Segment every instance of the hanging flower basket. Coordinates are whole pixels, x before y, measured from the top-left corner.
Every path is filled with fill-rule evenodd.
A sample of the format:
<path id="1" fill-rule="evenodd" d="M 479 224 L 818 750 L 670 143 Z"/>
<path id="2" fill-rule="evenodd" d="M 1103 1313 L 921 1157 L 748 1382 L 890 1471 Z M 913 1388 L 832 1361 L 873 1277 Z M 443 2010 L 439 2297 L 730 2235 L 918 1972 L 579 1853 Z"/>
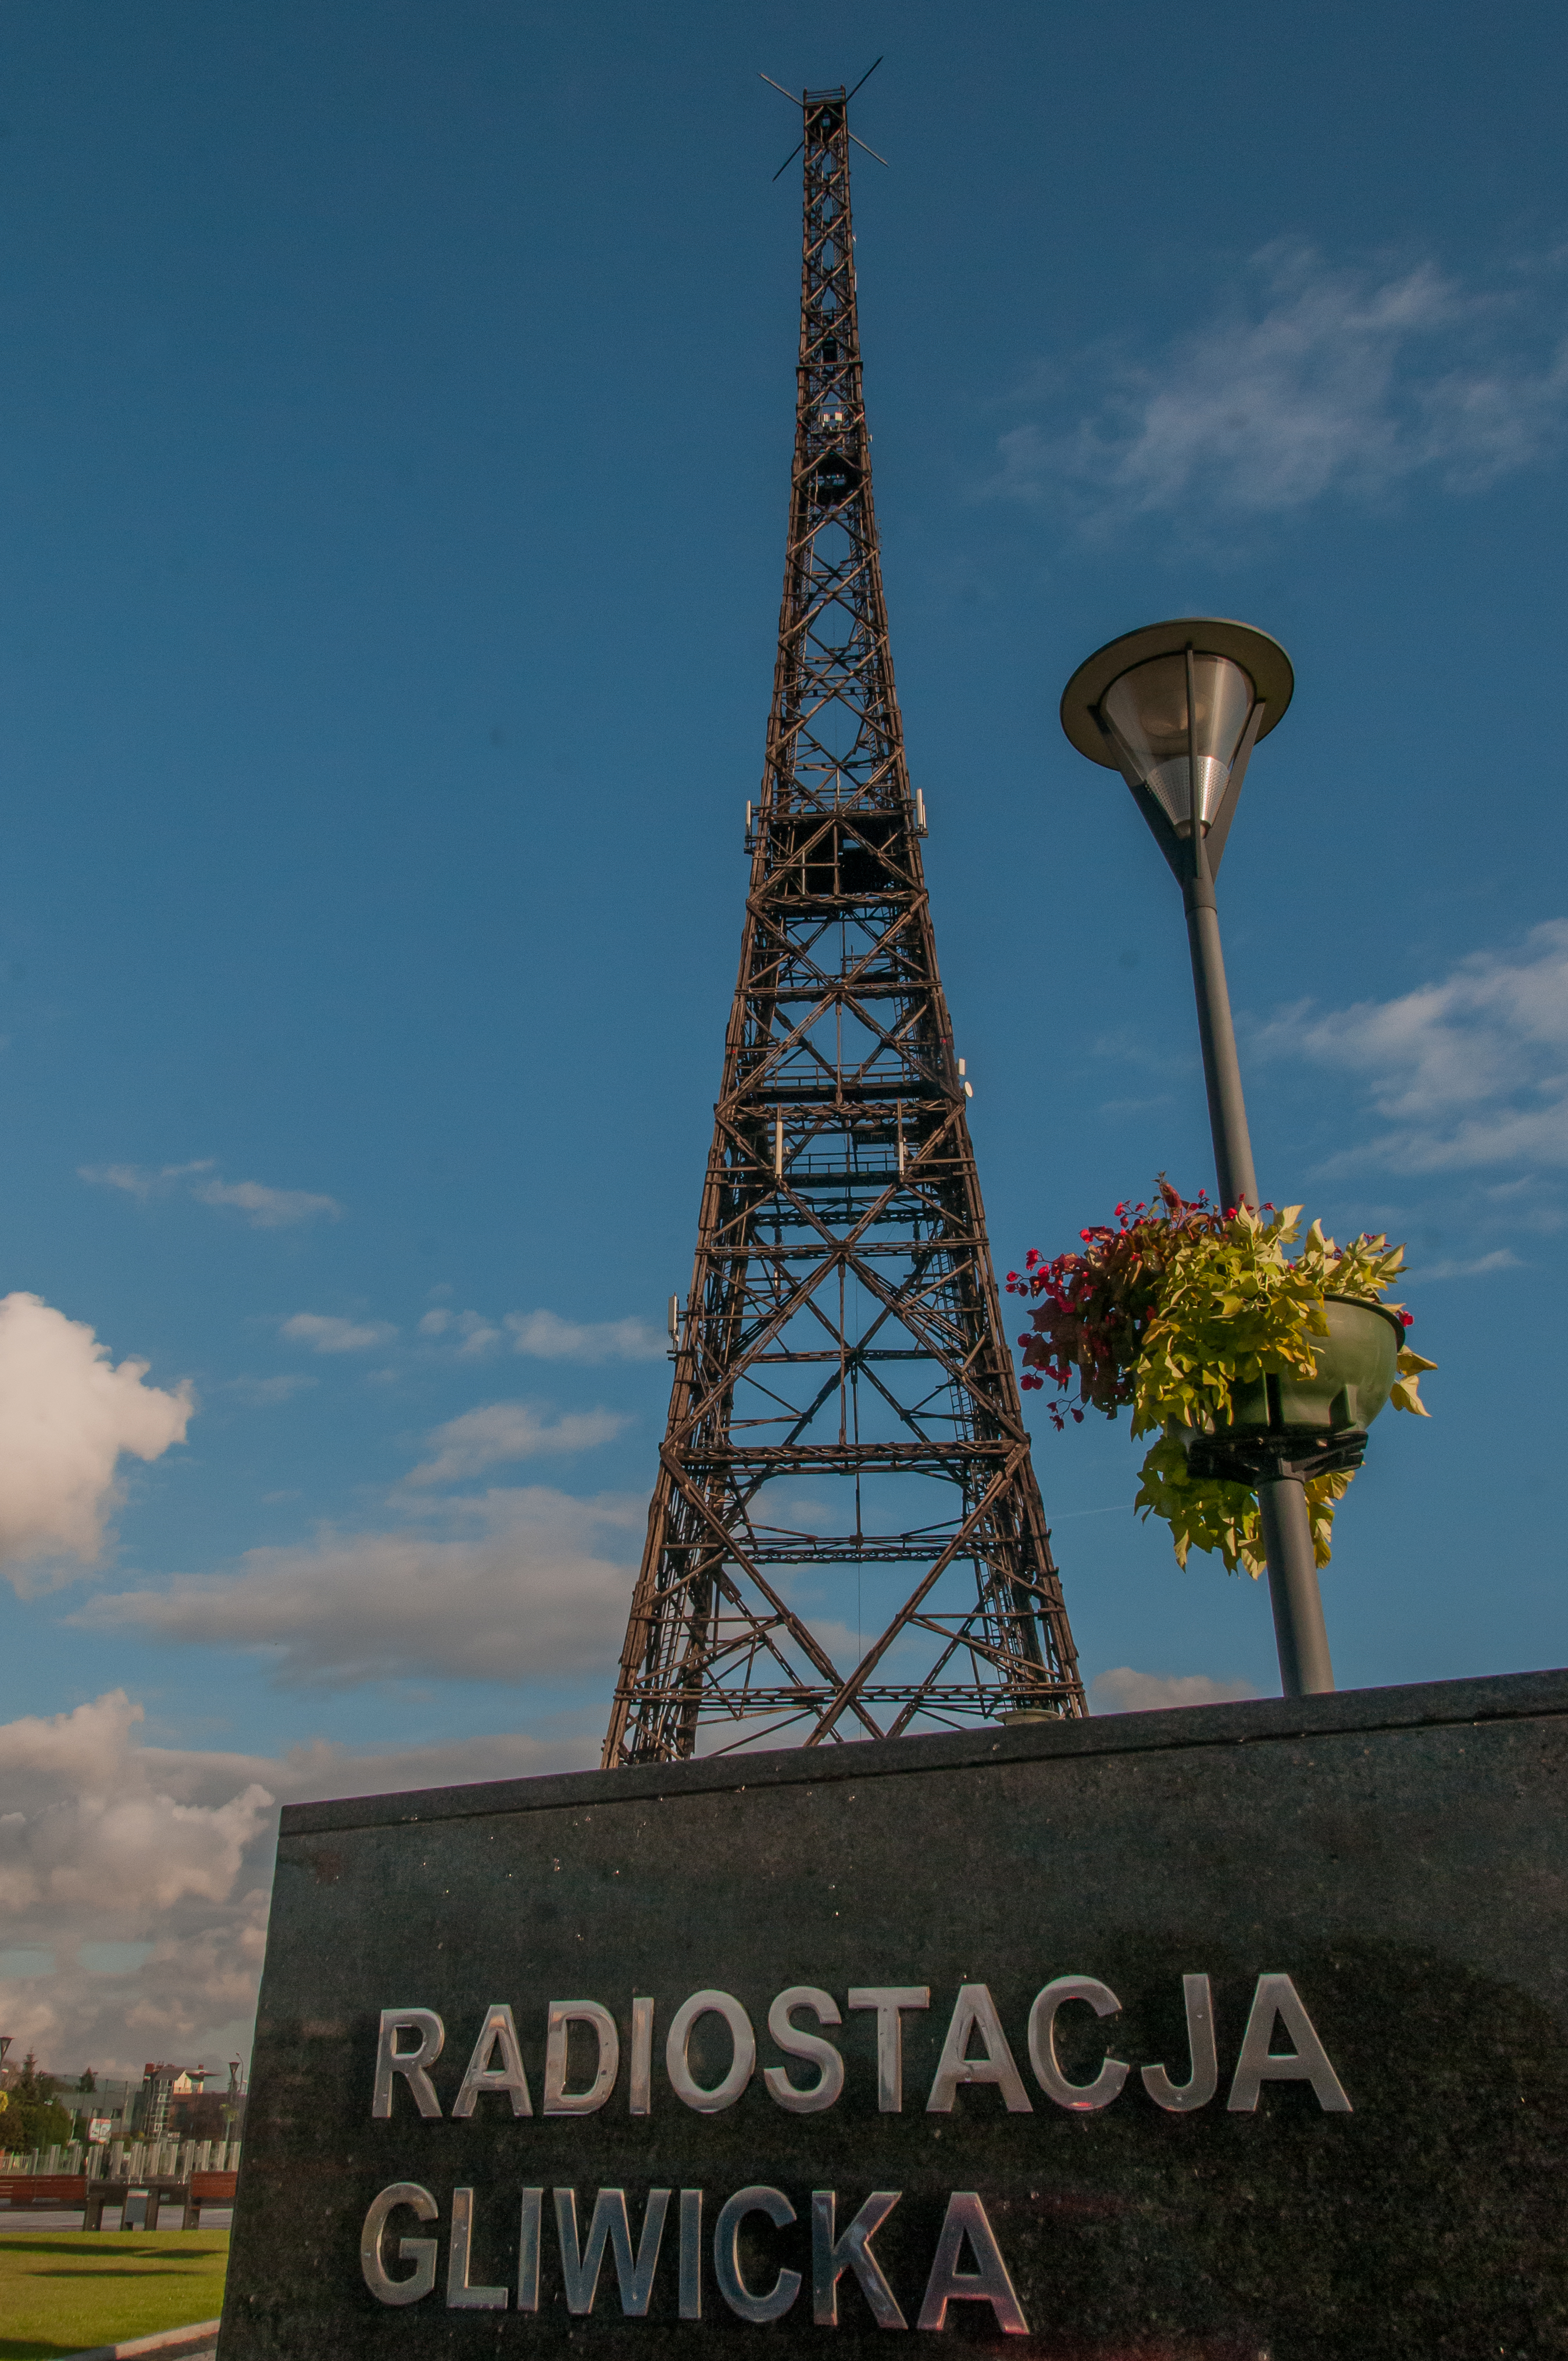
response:
<path id="1" fill-rule="evenodd" d="M 1405 1348 L 1405 1328 L 1398 1312 L 1383 1305 L 1336 1293 L 1325 1293 L 1321 1302 L 1328 1335 L 1309 1338 L 1315 1358 L 1310 1375 L 1292 1364 L 1232 1389 L 1230 1418 L 1215 1422 L 1215 1429 L 1324 1432 L 1367 1428 L 1387 1405 L 1399 1378 L 1398 1358 Z"/>
<path id="2" fill-rule="evenodd" d="M 1055 1385 L 1052 1422 L 1131 1408 L 1133 1433 L 1156 1435 L 1143 1463 L 1135 1507 L 1168 1522 L 1179 1564 L 1192 1547 L 1220 1552 L 1227 1567 L 1260 1574 L 1265 1564 L 1255 1488 L 1265 1475 L 1289 1472 L 1304 1478 L 1319 1565 L 1329 1562 L 1333 1510 L 1360 1463 L 1367 1427 L 1387 1403 L 1424 1417 L 1418 1376 L 1433 1366 L 1404 1343 L 1410 1314 L 1384 1301 L 1401 1268 L 1404 1249 L 1369 1234 L 1338 1247 L 1315 1221 L 1301 1238 L 1299 1208 L 1220 1211 L 1202 1198 L 1185 1202 L 1161 1177 L 1156 1203 L 1116 1207 L 1116 1223 L 1080 1233 L 1084 1250 L 1047 1259 L 1031 1252 L 1024 1274 L 1009 1273 L 1009 1290 L 1034 1300 L 1033 1332 L 1021 1337 L 1026 1390 Z"/>

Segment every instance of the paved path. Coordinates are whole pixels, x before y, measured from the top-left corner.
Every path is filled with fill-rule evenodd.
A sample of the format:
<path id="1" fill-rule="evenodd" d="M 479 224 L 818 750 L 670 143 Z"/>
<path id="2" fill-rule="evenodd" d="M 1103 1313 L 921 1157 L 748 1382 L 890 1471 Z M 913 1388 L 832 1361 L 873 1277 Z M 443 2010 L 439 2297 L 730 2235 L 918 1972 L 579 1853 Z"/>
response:
<path id="1" fill-rule="evenodd" d="M 114 2345 L 87 2349 L 65 2357 L 65 2361 L 215 2361 L 217 2321 L 209 2321 Z"/>

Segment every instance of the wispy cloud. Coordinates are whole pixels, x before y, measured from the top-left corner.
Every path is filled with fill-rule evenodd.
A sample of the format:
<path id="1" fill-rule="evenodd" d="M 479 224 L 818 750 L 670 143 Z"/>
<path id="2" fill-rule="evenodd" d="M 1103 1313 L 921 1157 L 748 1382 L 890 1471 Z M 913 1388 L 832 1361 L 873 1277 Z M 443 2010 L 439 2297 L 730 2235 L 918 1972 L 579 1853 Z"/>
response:
<path id="1" fill-rule="evenodd" d="M 1096 1713 L 1123 1713 L 1199 1706 L 1247 1699 L 1258 1695 L 1255 1685 L 1244 1679 L 1221 1679 L 1207 1675 L 1162 1675 L 1139 1672 L 1126 1665 L 1102 1672 L 1090 1684 L 1090 1696 Z"/>
<path id="2" fill-rule="evenodd" d="M 1261 250 L 1201 327 L 1145 356 L 1103 346 L 1053 373 L 1036 389 L 1036 414 L 1001 437 L 995 492 L 1029 502 L 1065 500 L 1089 525 L 1103 528 L 1142 515 L 1176 512 L 1236 519 L 1297 511 L 1329 495 L 1373 500 L 1422 474 L 1455 491 L 1475 491 L 1558 450 L 1568 421 L 1568 324 L 1558 255 L 1485 288 L 1468 287 L 1428 261 L 1399 269 L 1334 268 L 1306 246 L 1275 245 Z M 1091 410 L 1069 414 L 1086 380 L 1100 387 Z"/>
<path id="3" fill-rule="evenodd" d="M 1109 1100 L 1101 1104 L 1098 1112 L 1102 1115 L 1113 1118 L 1129 1115 L 1140 1115 L 1171 1104 L 1171 1093 L 1163 1093 L 1143 1097 L 1127 1097 Z"/>
<path id="4" fill-rule="evenodd" d="M 1417 1261 L 1410 1266 L 1410 1277 L 1423 1284 L 1450 1279 L 1482 1277 L 1520 1267 L 1520 1258 L 1508 1248 L 1499 1248 L 1469 1259 L 1446 1258 L 1431 1265 Z"/>
<path id="5" fill-rule="evenodd" d="M 118 1190 L 143 1202 L 174 1193 L 187 1194 L 203 1204 L 240 1212 L 254 1228 L 279 1228 L 323 1218 L 340 1219 L 344 1209 L 334 1198 L 319 1192 L 275 1188 L 253 1180 L 227 1182 L 215 1175 L 215 1159 L 207 1159 L 154 1169 L 119 1163 L 78 1167 L 78 1176 L 91 1184 Z"/>
<path id="6" fill-rule="evenodd" d="M 320 1355 L 343 1355 L 375 1349 L 391 1341 L 399 1334 L 395 1326 L 386 1322 L 357 1322 L 343 1317 L 302 1312 L 281 1321 L 279 1333 L 286 1340 L 306 1345 Z"/>
<path id="7" fill-rule="evenodd" d="M 661 1333 L 641 1319 L 631 1318 L 604 1323 L 577 1323 L 564 1320 L 546 1309 L 524 1313 L 508 1313 L 503 1323 L 510 1336 L 514 1352 L 532 1357 L 596 1363 L 617 1359 L 637 1360 L 661 1357 L 666 1348 L 666 1340 Z"/>
<path id="8" fill-rule="evenodd" d="M 423 1314 L 419 1323 L 419 1335 L 427 1339 L 441 1339 L 453 1347 L 460 1357 L 477 1359 L 502 1346 L 506 1340 L 500 1325 L 474 1311 L 455 1312 L 444 1307 L 437 1307 Z"/>
<path id="9" fill-rule="evenodd" d="M 232 1575 L 187 1576 L 92 1599 L 71 1620 L 89 1629 L 131 1630 L 169 1641 L 254 1651 L 271 1663 L 280 1686 L 340 1688 L 389 1679 L 551 1680 L 607 1664 L 622 1633 L 632 1576 L 631 1554 L 647 1512 L 642 1499 L 581 1499 L 539 1486 L 440 1505 L 445 1531 L 324 1532 L 308 1544 L 251 1550 Z"/>
<path id="10" fill-rule="evenodd" d="M 507 1313 L 497 1321 L 473 1311 L 458 1312 L 439 1306 L 425 1313 L 418 1325 L 421 1336 L 452 1342 L 464 1356 L 477 1357 L 504 1346 L 523 1356 L 587 1364 L 660 1358 L 665 1350 L 665 1338 L 647 1322 L 635 1317 L 598 1323 L 573 1322 L 547 1309 Z"/>
<path id="11" fill-rule="evenodd" d="M 157 1168 L 146 1168 L 124 1163 L 78 1167 L 78 1176 L 93 1185 L 113 1188 L 134 1196 L 140 1202 L 174 1191 L 181 1180 L 193 1174 L 213 1172 L 214 1160 L 210 1159 Z"/>
<path id="12" fill-rule="evenodd" d="M 191 1193 L 200 1202 L 212 1206 L 232 1208 L 243 1213 L 254 1228 L 287 1227 L 321 1218 L 340 1219 L 344 1208 L 331 1196 L 304 1191 L 278 1189 L 251 1180 L 230 1183 L 214 1180 L 194 1183 Z"/>
<path id="13" fill-rule="evenodd" d="M 291 1373 L 265 1377 L 243 1376 L 225 1381 L 221 1389 L 248 1406 L 267 1407 L 284 1402 L 299 1391 L 313 1388 L 320 1382 L 315 1376 L 303 1373 Z"/>
<path id="14" fill-rule="evenodd" d="M 437 1427 L 428 1438 L 434 1455 L 412 1468 L 406 1480 L 411 1486 L 428 1487 L 466 1480 L 491 1466 L 535 1456 L 567 1454 L 593 1447 L 611 1439 L 630 1422 L 625 1417 L 601 1410 L 565 1414 L 553 1420 L 541 1406 L 522 1401 L 505 1401 L 477 1408 Z"/>
<path id="15" fill-rule="evenodd" d="M 1254 1054 L 1299 1059 L 1359 1076 L 1384 1129 L 1332 1160 L 1337 1168 L 1372 1161 L 1416 1173 L 1505 1166 L 1568 1166 L 1568 919 L 1539 926 L 1514 950 L 1475 952 L 1443 976 L 1388 1001 L 1358 1003 L 1340 1011 L 1323 1011 L 1309 1001 L 1287 1009 L 1255 1035 Z"/>

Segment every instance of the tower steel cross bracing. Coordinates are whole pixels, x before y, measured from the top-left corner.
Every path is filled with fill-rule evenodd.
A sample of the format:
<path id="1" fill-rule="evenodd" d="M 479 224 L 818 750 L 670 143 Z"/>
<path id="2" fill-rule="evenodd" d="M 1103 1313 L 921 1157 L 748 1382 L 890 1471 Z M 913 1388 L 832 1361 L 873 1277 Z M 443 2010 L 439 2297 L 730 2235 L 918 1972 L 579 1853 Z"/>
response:
<path id="1" fill-rule="evenodd" d="M 922 871 L 923 804 L 911 792 L 894 682 L 874 514 L 856 309 L 846 94 L 806 93 L 803 289 L 795 440 L 780 638 L 761 796 L 747 833 L 751 875 L 690 1293 L 674 1318 L 674 1373 L 668 1422 L 604 1754 L 606 1766 L 757 1746 L 891 1735 L 1020 1710 L 1073 1717 L 1086 1709 L 1006 1340 Z"/>

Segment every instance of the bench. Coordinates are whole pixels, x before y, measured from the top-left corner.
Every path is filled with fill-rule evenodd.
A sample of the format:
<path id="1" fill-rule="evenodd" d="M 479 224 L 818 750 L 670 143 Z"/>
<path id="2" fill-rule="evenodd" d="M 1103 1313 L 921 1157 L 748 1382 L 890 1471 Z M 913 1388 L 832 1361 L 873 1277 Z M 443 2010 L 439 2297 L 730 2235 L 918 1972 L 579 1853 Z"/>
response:
<path id="1" fill-rule="evenodd" d="M 181 2203 L 183 2229 L 200 2228 L 202 2209 L 234 2206 L 237 2176 L 236 2171 L 194 2171 L 185 2182 L 170 2176 L 146 2175 L 134 2179 L 88 2178 L 82 2175 L 0 2174 L 0 2200 L 14 2208 L 39 2206 L 83 2210 L 83 2230 L 101 2231 L 105 2206 L 122 2209 L 132 2193 L 147 2195 L 147 2230 L 158 2229 L 161 2207 Z"/>
<path id="2" fill-rule="evenodd" d="M 237 2178 L 237 2171 L 209 2170 L 192 2172 L 187 2188 L 182 2228 L 199 2227 L 202 2206 L 232 2207 L 235 2202 Z"/>
<path id="3" fill-rule="evenodd" d="M 118 2207 L 123 2213 L 127 2201 L 133 2194 L 145 2196 L 147 2207 L 145 2228 L 149 2232 L 158 2230 L 161 2205 L 180 2202 L 189 2208 L 188 2184 L 170 2176 L 145 2175 L 133 2179 L 92 2179 L 84 2184 L 82 2229 L 101 2232 L 105 2206 Z M 190 2226 L 187 2219 L 181 2226 Z"/>
<path id="4" fill-rule="evenodd" d="M 0 2199 L 12 2207 L 45 2206 L 73 2209 L 84 2205 L 87 2182 L 84 2175 L 53 2174 L 0 2174 Z"/>

